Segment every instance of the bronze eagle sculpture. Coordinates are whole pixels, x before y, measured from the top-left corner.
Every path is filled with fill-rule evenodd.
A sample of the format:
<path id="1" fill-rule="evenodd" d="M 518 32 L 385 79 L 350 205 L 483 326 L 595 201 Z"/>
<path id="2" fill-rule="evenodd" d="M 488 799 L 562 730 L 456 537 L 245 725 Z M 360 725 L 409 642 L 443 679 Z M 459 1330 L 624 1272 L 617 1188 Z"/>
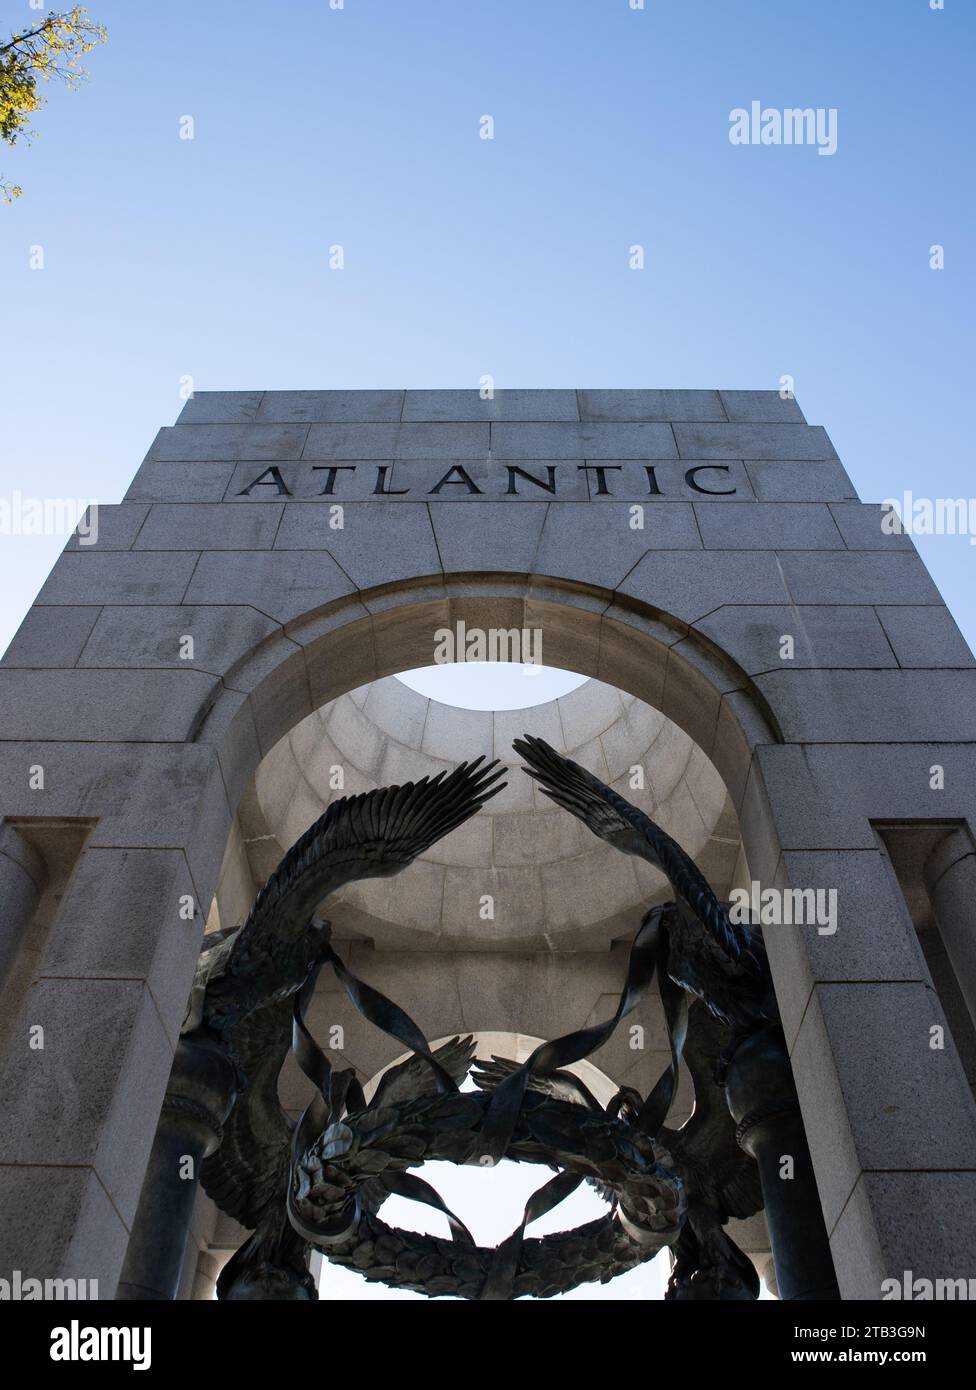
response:
<path id="1" fill-rule="evenodd" d="M 460 1091 L 475 1052 L 471 1038 L 453 1038 L 433 1052 L 410 1017 L 348 970 L 332 949 L 330 926 L 317 915 L 325 898 L 356 879 L 396 874 L 500 791 L 498 764 L 478 761 L 404 787 L 383 788 L 333 803 L 287 853 L 240 927 L 206 938 L 183 1031 L 221 1044 L 238 1070 L 240 1084 L 217 1150 L 202 1163 L 201 1183 L 218 1207 L 253 1232 L 220 1274 L 219 1298 L 316 1298 L 306 1259 L 311 1246 L 371 1279 L 427 1293 L 474 1298 L 549 1296 L 589 1279 L 608 1279 L 670 1245 L 676 1257 L 668 1298 L 756 1297 L 756 1272 L 722 1230 L 729 1217 L 746 1217 L 763 1206 L 756 1165 L 735 1143 L 735 1128 L 714 1075 L 731 1040 L 775 1015 L 761 937 L 733 923 L 694 863 L 664 831 L 590 773 L 528 735 L 514 745 L 545 793 L 610 843 L 661 868 L 674 886 L 676 901 L 647 913 L 638 930 L 618 1010 L 610 1021 L 540 1046 L 521 1067 L 498 1057 L 475 1068 L 476 1091 Z M 529 1202 L 520 1228 L 496 1250 L 482 1251 L 429 1185 L 407 1171 L 430 1158 L 477 1163 L 480 1154 L 548 1164 L 558 1172 Z M 568 1067 L 601 1045 L 642 996 L 657 967 L 671 1039 L 672 1066 L 647 1098 L 624 1088 L 604 1109 Z M 335 1071 L 304 1026 L 304 1012 L 320 966 L 329 962 L 361 1014 L 410 1048 L 410 1058 L 384 1074 L 368 1104 L 352 1070 Z M 571 1232 L 524 1241 L 524 1227 L 583 1181 L 590 1181 L 612 1204 L 606 1217 Z M 390 1229 L 378 1214 L 391 1192 L 410 1197 L 446 1212 L 451 1240 Z M 276 1084 L 290 1047 L 317 1088 L 316 1097 L 297 1126 L 280 1107 Z M 679 1130 L 665 1125 L 682 1053 L 695 1087 L 695 1112 Z M 703 1001 L 690 1009 L 674 1001 L 687 993 Z"/>

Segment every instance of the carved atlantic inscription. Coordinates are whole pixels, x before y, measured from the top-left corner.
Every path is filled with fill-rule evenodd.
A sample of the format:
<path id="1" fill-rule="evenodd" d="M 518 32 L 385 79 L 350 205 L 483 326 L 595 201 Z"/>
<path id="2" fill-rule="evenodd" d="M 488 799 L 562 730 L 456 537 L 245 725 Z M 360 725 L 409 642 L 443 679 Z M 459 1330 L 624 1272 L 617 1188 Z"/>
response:
<path id="1" fill-rule="evenodd" d="M 588 479 L 589 496 L 614 496 L 614 477 L 622 472 L 624 465 L 600 463 L 539 465 L 532 469 L 512 464 L 494 464 L 487 479 L 479 467 L 477 480 L 466 465 L 458 463 L 446 467 L 429 487 L 417 489 L 409 485 L 411 464 L 391 478 L 395 466 L 390 463 L 326 463 L 306 465 L 312 475 L 322 482 L 315 490 L 316 496 L 343 496 L 343 484 L 356 475 L 368 474 L 374 482 L 368 496 L 387 497 L 416 493 L 425 496 L 471 496 L 502 495 L 540 498 L 559 496 L 561 481 L 568 487 L 568 479 L 582 475 Z M 692 465 L 683 472 L 685 486 L 704 497 L 734 496 L 738 491 L 727 464 Z M 255 475 L 236 495 L 273 498 L 294 495 L 279 466 L 270 465 Z M 648 496 L 663 496 L 658 464 L 640 464 Z"/>

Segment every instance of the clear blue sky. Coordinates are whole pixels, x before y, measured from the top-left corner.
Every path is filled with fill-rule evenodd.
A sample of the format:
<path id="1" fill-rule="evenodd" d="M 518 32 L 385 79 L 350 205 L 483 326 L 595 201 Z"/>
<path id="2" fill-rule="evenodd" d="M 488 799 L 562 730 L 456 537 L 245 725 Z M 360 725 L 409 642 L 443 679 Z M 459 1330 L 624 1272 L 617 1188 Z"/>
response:
<path id="1" fill-rule="evenodd" d="M 973 272 L 972 74 L 976 5 L 950 0 L 940 14 L 924 0 L 653 0 L 637 12 L 624 0 L 398 0 L 349 0 L 337 12 L 324 0 L 137 0 L 89 0 L 89 13 L 109 26 L 110 43 L 90 56 L 91 83 L 73 95 L 53 88 L 32 148 L 0 149 L 0 168 L 26 189 L 18 204 L 0 209 L 5 364 L 0 379 L 4 496 L 17 486 L 41 495 L 119 500 L 159 425 L 174 422 L 184 373 L 201 389 L 472 386 L 488 371 L 500 386 L 774 387 L 789 372 L 808 420 L 825 424 L 865 500 L 911 490 L 952 497 L 973 490 L 971 435 Z M 732 147 L 728 112 L 757 98 L 768 106 L 837 107 L 839 150 L 830 158 L 809 147 Z M 60 550 L 62 539 L 2 538 L 3 647 Z M 976 640 L 971 591 L 976 549 L 952 536 L 919 545 L 971 642 Z M 34 17 L 25 0 L 3 0 L 0 19 L 9 31 Z M 628 270 L 628 247 L 646 246 L 647 270 Z M 946 270 L 928 269 L 928 247 L 946 245 Z M 330 244 L 345 246 L 346 270 L 328 270 Z M 46 270 L 28 269 L 29 246 L 44 245 Z M 481 115 L 495 117 L 495 141 L 477 138 Z M 180 116 L 195 117 L 196 140 L 178 139 Z"/>

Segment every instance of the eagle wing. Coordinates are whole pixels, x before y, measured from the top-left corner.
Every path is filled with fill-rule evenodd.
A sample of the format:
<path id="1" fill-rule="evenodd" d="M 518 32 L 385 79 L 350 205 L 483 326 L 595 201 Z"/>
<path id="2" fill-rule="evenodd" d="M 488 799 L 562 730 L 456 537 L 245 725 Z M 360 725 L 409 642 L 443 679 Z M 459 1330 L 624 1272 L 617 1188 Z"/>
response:
<path id="1" fill-rule="evenodd" d="M 284 931 L 301 930 L 323 899 L 347 884 L 361 879 L 394 876 L 444 836 L 478 812 L 504 786 L 497 781 L 504 774 L 496 761 L 483 765 L 483 757 L 471 763 L 463 763 L 449 774 L 442 772 L 414 783 L 378 789 L 334 802 L 294 844 L 257 897 L 235 943 L 235 950 L 254 949 L 255 941 L 267 946 Z"/>
<path id="2" fill-rule="evenodd" d="M 732 961 L 738 963 L 745 953 L 744 965 L 751 970 L 747 939 L 737 930 L 701 872 L 681 846 L 650 818 L 590 772 L 558 752 L 541 739 L 527 735 L 512 745 L 525 761 L 523 770 L 539 783 L 546 796 L 581 820 L 592 832 L 621 851 L 644 859 L 666 875 L 679 899 Z"/>
<path id="3" fill-rule="evenodd" d="M 558 1069 L 545 1075 L 530 1075 L 526 1089 L 566 1102 L 584 1106 L 588 1109 L 602 1115 L 605 1111 L 583 1082 L 573 1073 L 566 1069 Z M 492 1054 L 490 1061 L 479 1061 L 471 1073 L 479 1089 L 492 1092 L 520 1066 L 515 1061 Z"/>
<path id="4" fill-rule="evenodd" d="M 416 1054 L 384 1072 L 368 1108 L 373 1109 L 394 1105 L 424 1096 L 437 1094 L 437 1082 L 427 1059 Z M 433 1051 L 433 1056 L 460 1086 L 467 1075 L 474 1055 L 475 1043 L 471 1036 L 457 1036 Z"/>
<path id="5" fill-rule="evenodd" d="M 289 1166 L 292 1124 L 280 1106 L 276 1084 L 292 1040 L 292 997 L 328 950 L 328 930 L 315 920 L 315 911 L 324 898 L 356 879 L 394 875 L 446 834 L 476 813 L 500 788 L 498 765 L 480 759 L 431 778 L 335 801 L 288 852 L 261 892 L 241 928 L 215 951 L 220 964 L 206 982 L 201 1011 L 203 1026 L 223 1037 L 245 1080 L 226 1123 L 221 1146 L 201 1167 L 203 1186 L 220 1208 L 253 1229 L 269 1201 L 283 1194 Z M 461 1066 L 463 1048 L 447 1045 L 452 1065 Z"/>

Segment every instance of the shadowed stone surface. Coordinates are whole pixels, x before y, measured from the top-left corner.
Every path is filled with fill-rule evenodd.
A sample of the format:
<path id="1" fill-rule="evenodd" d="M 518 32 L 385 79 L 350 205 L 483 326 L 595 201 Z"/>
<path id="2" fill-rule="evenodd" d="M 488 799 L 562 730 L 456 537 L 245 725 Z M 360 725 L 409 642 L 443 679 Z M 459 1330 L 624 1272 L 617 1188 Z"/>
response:
<path id="1" fill-rule="evenodd" d="M 819 462 L 792 462 L 779 458 L 772 460 L 756 459 L 751 453 L 744 464 L 760 501 L 834 501 L 857 500 L 857 494 L 853 484 L 841 464 L 837 461 Z"/>
<path id="2" fill-rule="evenodd" d="M 706 459 L 733 458 L 752 460 L 827 460 L 837 458 L 824 429 L 820 427 L 790 424 L 754 423 L 735 424 L 674 424 L 674 435 L 681 457 Z"/>
<path id="3" fill-rule="evenodd" d="M 287 622 L 336 599 L 355 592 L 355 584 L 330 554 L 319 550 L 298 550 L 293 553 L 278 551 L 258 555 L 226 552 L 202 555 L 186 594 L 186 601 L 193 606 L 245 604 L 281 623 Z"/>
<path id="4" fill-rule="evenodd" d="M 754 674 L 775 669 L 894 667 L 897 662 L 878 612 L 869 607 L 758 605 L 727 605 L 697 622 L 695 627 L 732 655 L 747 672 Z M 792 638 L 792 656 L 784 656 L 783 638 Z"/>
<path id="5" fill-rule="evenodd" d="M 234 463 L 215 463 L 202 467 L 195 463 L 146 461 L 125 495 L 125 502 L 145 500 L 160 502 L 220 502 L 236 469 Z M 254 465 L 243 465 L 250 469 Z"/>
<path id="6" fill-rule="evenodd" d="M 976 1130 L 971 1094 L 955 1052 L 931 1048 L 931 1027 L 945 1024 L 935 993 L 923 984 L 894 982 L 886 984 L 832 983 L 817 986 L 791 1053 L 794 1075 L 803 1108 L 828 1229 L 832 1231 L 850 1196 L 861 1170 L 910 1170 L 920 1147 L 925 1147 L 926 1169 L 965 1170 L 971 1162 Z M 837 1113 L 845 1114 L 850 1126 L 850 1143 L 839 1148 L 826 1141 Z M 824 1066 L 819 1059 L 828 1049 L 831 1062 Z M 865 1035 L 872 1039 L 872 1049 L 862 1046 Z"/>
<path id="7" fill-rule="evenodd" d="M 282 515 L 281 506 L 267 506 L 260 511 L 237 504 L 206 505 L 200 504 L 192 506 L 153 506 L 134 543 L 134 549 L 155 551 L 264 549 L 271 547 Z"/>
<path id="8" fill-rule="evenodd" d="M 584 390 L 579 392 L 580 404 L 580 419 L 584 421 L 603 422 L 622 420 L 656 422 L 687 421 L 724 421 L 728 418 L 719 393 L 714 391 L 618 390 Z"/>
<path id="9" fill-rule="evenodd" d="M 259 421 L 282 423 L 307 422 L 395 422 L 401 419 L 404 395 L 402 391 L 389 390 L 361 391 L 271 391 L 264 393 L 255 417 Z"/>
<path id="10" fill-rule="evenodd" d="M 159 431 L 148 458 L 164 461 L 223 461 L 241 459 L 272 461 L 301 457 L 308 434 L 308 426 L 250 425 L 179 425 Z"/>
<path id="11" fill-rule="evenodd" d="M 409 422 L 472 421 L 575 421 L 579 418 L 576 392 L 565 390 L 496 390 L 492 399 L 482 399 L 478 391 L 408 390 L 405 394 L 402 419 Z"/>
<path id="12" fill-rule="evenodd" d="M 784 398 L 779 392 L 767 391 L 723 391 L 718 393 L 730 422 L 788 422 L 805 423 L 803 413 L 794 397 Z"/>
<path id="13" fill-rule="evenodd" d="M 667 459 L 676 457 L 677 453 L 671 429 L 668 425 L 648 423 L 580 424 L 500 424 L 491 426 L 492 456 L 502 461 L 540 458 L 589 460 L 610 459 Z"/>
<path id="14" fill-rule="evenodd" d="M 622 592 L 689 623 L 699 620 L 725 604 L 781 604 L 788 596 L 781 569 L 774 555 L 755 552 L 708 552 L 701 553 L 647 554 L 619 586 Z"/>
<path id="15" fill-rule="evenodd" d="M 195 554 L 140 554 L 126 553 L 110 554 L 86 552 L 63 555 L 38 595 L 38 604 L 111 604 L 144 603 L 171 604 L 181 602 L 199 557 Z"/>
<path id="16" fill-rule="evenodd" d="M 314 460 L 373 459 L 450 459 L 485 458 L 489 445 L 489 428 L 487 424 L 463 423 L 430 424 L 426 423 L 400 424 L 324 424 L 311 426 L 302 458 Z"/>
<path id="17" fill-rule="evenodd" d="M 863 1173 L 835 1228 L 830 1242 L 843 1298 L 859 1300 L 878 1299 L 891 1288 L 883 1289 L 882 1280 L 893 1279 L 903 1290 L 906 1271 L 916 1280 L 973 1280 L 972 1232 L 976 1223 L 976 1176 L 970 1172 L 891 1173 Z M 918 1229 L 905 1219 L 908 1212 L 918 1219 Z"/>
<path id="18" fill-rule="evenodd" d="M 843 548 L 841 534 L 828 508 L 812 504 L 792 503 L 772 504 L 760 503 L 752 507 L 735 509 L 730 515 L 704 505 L 696 506 L 695 513 L 705 546 L 718 549 L 750 549 L 835 550 Z"/>
<path id="19" fill-rule="evenodd" d="M 976 661 L 950 613 L 944 608 L 879 606 L 876 612 L 901 666 L 915 668 L 972 667 Z"/>

